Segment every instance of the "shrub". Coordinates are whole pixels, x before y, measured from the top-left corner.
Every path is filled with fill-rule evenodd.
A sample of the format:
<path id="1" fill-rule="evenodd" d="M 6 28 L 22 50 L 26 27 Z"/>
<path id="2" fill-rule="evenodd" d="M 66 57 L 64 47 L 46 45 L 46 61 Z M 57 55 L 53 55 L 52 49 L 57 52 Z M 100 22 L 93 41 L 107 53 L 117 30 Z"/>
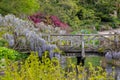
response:
<path id="1" fill-rule="evenodd" d="M 1 0 L 0 3 L 0 12 L 2 15 L 6 15 L 6 14 L 10 13 L 18 15 L 23 14 L 30 14 L 37 11 L 39 9 L 39 5 L 38 0 L 9 0 L 11 1 L 7 0 Z"/>
<path id="2" fill-rule="evenodd" d="M 60 18 L 61 22 L 65 22 L 66 23 L 70 26 L 72 26 L 72 28 L 76 29 L 74 28 L 75 24 L 77 26 L 79 26 L 80 22 L 78 25 L 79 19 L 76 19 L 77 15 L 76 15 L 79 10 L 79 6 L 77 5 L 79 0 L 68 0 L 70 1 L 66 0 L 62 1 L 63 0 L 51 0 L 53 1 L 45 0 L 39 0 L 40 2 L 40 12 L 47 14 L 52 15 L 58 16 Z M 62 25 L 64 24 L 59 24 Z"/>
<path id="3" fill-rule="evenodd" d="M 9 49 L 5 47 L 0 47 L 0 68 L 2 68 L 6 66 L 6 61 L 5 60 L 6 58 L 12 61 L 15 61 L 22 60 L 28 57 L 28 54 L 24 53 L 20 53 L 12 49 Z"/>
<path id="4" fill-rule="evenodd" d="M 64 70 L 61 66 L 56 58 L 53 58 L 51 61 L 48 57 L 47 59 L 46 56 L 42 57 L 42 62 L 40 61 L 38 56 L 33 53 L 24 61 L 26 62 L 19 62 L 21 63 L 16 62 L 12 62 L 7 59 L 6 62 L 7 60 L 7 65 L 5 69 L 4 68 L 5 75 L 1 77 L 0 78 L 2 80 L 42 80 L 40 79 L 45 80 L 49 80 L 47 79 L 52 80 L 77 80 L 75 79 L 82 80 L 80 79 L 89 80 L 107 80 L 108 78 L 106 72 L 104 72 L 104 70 L 100 67 L 94 68 L 89 62 L 89 66 L 88 70 L 84 67 L 78 66 L 74 66 L 76 65 L 72 64 L 70 60 L 69 61 L 66 69 Z M 111 75 L 109 78 L 109 79 L 114 80 Z"/>
<path id="5" fill-rule="evenodd" d="M 3 39 L 0 39 L 0 47 L 3 47 L 8 45 L 7 41 Z"/>
<path id="6" fill-rule="evenodd" d="M 7 58 L 13 60 L 17 59 L 18 53 L 17 51 L 3 47 L 0 47 L 0 60 L 3 58 L 9 57 Z"/>
<path id="7" fill-rule="evenodd" d="M 6 57 L 11 60 L 16 60 L 18 55 L 18 52 L 14 50 L 3 47 L 0 47 L 0 68 L 1 68 L 5 67 L 6 63 L 5 59 Z"/>
<path id="8" fill-rule="evenodd" d="M 35 14 L 28 17 L 28 18 L 36 24 L 42 22 L 46 23 L 47 24 L 54 25 L 56 27 L 67 28 L 69 26 L 61 21 L 60 20 L 57 16 L 51 15 L 47 15 L 40 13 L 37 14 Z"/>

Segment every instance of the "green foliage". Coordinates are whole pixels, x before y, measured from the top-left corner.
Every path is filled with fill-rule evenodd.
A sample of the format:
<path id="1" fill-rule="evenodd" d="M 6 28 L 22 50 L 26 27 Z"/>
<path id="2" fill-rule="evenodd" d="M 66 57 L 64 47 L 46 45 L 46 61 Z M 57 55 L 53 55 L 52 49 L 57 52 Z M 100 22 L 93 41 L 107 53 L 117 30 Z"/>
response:
<path id="1" fill-rule="evenodd" d="M 103 47 L 99 48 L 98 47 L 98 52 L 105 52 L 105 48 Z"/>
<path id="2" fill-rule="evenodd" d="M 79 11 L 77 15 L 78 15 L 79 19 L 82 20 L 87 21 L 89 23 L 93 20 L 95 19 L 95 14 L 94 10 L 90 9 L 89 9 L 82 7 Z"/>
<path id="3" fill-rule="evenodd" d="M 9 57 L 7 58 L 13 60 L 17 59 L 18 53 L 17 51 L 3 47 L 0 47 L 0 60 L 3 58 Z"/>
<path id="4" fill-rule="evenodd" d="M 76 24 L 78 26 L 80 24 L 80 20 L 78 19 L 77 15 L 76 15 L 79 10 L 80 7 L 77 5 L 78 0 L 63 0 L 65 1 L 61 0 L 50 0 L 52 1 L 48 0 L 39 0 L 40 4 L 40 12 L 50 15 L 55 15 L 59 17 L 63 22 L 67 23 L 71 26 L 72 26 L 73 29 Z"/>
<path id="5" fill-rule="evenodd" d="M 93 67 L 101 66 L 101 62 L 100 64 L 102 57 L 98 56 L 87 56 L 85 59 L 85 67 L 89 68 L 87 67 L 89 67 L 89 63 L 91 63 Z M 73 64 L 77 64 L 77 60 L 74 56 L 73 58 L 72 56 L 71 61 Z"/>
<path id="6" fill-rule="evenodd" d="M 114 30 L 114 28 L 118 28 L 120 25 L 120 20 L 115 18 L 113 18 L 113 22 L 108 24 L 113 28 Z"/>
<path id="7" fill-rule="evenodd" d="M 107 24 L 113 28 L 117 28 L 119 26 L 118 24 L 120 21 L 118 20 L 120 17 L 120 4 L 119 6 L 120 0 L 1 0 L 0 5 L 0 13 L 4 15 L 10 13 L 12 13 L 20 16 L 21 15 L 27 14 L 31 14 L 37 11 L 38 12 L 39 10 L 39 12 L 49 16 L 50 15 L 54 15 L 59 17 L 62 22 L 64 22 L 68 24 L 72 27 L 73 30 L 79 30 L 84 28 L 92 28 L 92 30 L 95 26 L 97 31 L 98 30 L 101 30 L 101 26 L 98 26 L 102 24 L 102 23 Z M 96 26 L 96 24 L 100 24 L 98 25 Z M 108 24 L 111 23 L 113 24 Z M 9 5 L 10 4 L 12 5 Z"/>
<path id="8" fill-rule="evenodd" d="M 0 47 L 0 60 L 4 58 L 7 58 L 11 60 L 17 60 L 24 59 L 28 57 L 28 54 L 26 53 L 20 53 L 12 49 L 9 49 L 5 47 Z"/>
<path id="9" fill-rule="evenodd" d="M 0 47 L 4 47 L 9 45 L 8 44 L 6 40 L 2 39 L 0 39 Z"/>
<path id="10" fill-rule="evenodd" d="M 89 63 L 93 63 L 91 64 L 95 67 L 102 65 L 100 64 L 101 58 L 102 57 L 96 56 L 92 56 L 90 57 L 86 57 L 85 64 L 86 67 L 89 67 Z"/>
<path id="11" fill-rule="evenodd" d="M 8 14 L 9 13 L 10 13 L 18 15 L 23 14 L 30 14 L 38 10 L 39 6 L 39 4 L 37 0 L 1 0 L 0 3 L 0 13 L 4 15 Z"/>
<path id="12" fill-rule="evenodd" d="M 45 80 L 49 80 L 47 79 L 52 80 L 80 80 L 84 79 L 91 80 L 106 80 L 108 79 L 107 74 L 101 67 L 96 67 L 98 68 L 93 67 L 92 64 L 89 63 L 89 67 L 88 70 L 89 70 L 87 73 L 85 67 L 79 66 L 75 66 L 74 63 L 73 65 L 69 59 L 68 62 L 69 60 L 66 70 L 62 69 L 57 59 L 55 58 L 54 58 L 51 60 L 45 56 L 42 58 L 42 62 L 40 61 L 38 56 L 36 55 L 38 54 L 33 53 L 24 61 L 26 62 L 11 62 L 10 60 L 6 59 L 6 63 L 7 65 L 4 70 L 5 74 L 4 76 L 0 76 L 0 79 L 3 80 L 42 80 L 40 79 Z M 109 79 L 114 80 L 112 76 L 110 77 L 109 78 Z M 78 72 L 75 71 L 77 70 Z"/>
<path id="13" fill-rule="evenodd" d="M 4 34 L 7 33 L 13 33 L 12 30 L 12 28 L 11 27 L 5 28 L 7 27 L 0 26 L 0 47 L 8 47 L 8 43 L 3 37 Z"/>
<path id="14" fill-rule="evenodd" d="M 95 25 L 96 29 L 97 30 L 101 30 L 102 26 L 101 28 L 101 23 L 102 25 L 107 24 L 111 27 L 114 28 L 116 28 L 120 25 L 116 25 L 119 23 L 117 22 L 120 22 L 118 19 L 119 19 L 120 10 L 120 6 L 118 5 L 120 2 L 119 2 L 120 0 L 83 0 L 85 1 L 81 0 L 79 1 L 79 5 L 81 5 L 83 7 L 81 11 L 81 8 L 79 12 L 78 11 L 78 16 L 83 22 L 85 27 L 86 23 L 88 26 L 88 24 L 90 25 L 90 23 L 94 25 L 91 25 L 92 26 L 94 27 Z M 91 15 L 89 18 L 90 19 L 86 19 L 85 15 L 88 15 L 86 14 Z M 92 10 L 92 14 L 91 12 Z M 93 18 L 90 18 L 91 17 Z"/>
<path id="15" fill-rule="evenodd" d="M 16 51 L 12 49 L 9 49 L 5 47 L 0 47 L 0 68 L 4 68 L 6 65 L 6 61 L 5 60 L 6 58 L 12 61 L 21 60 L 22 60 L 28 57 L 28 54 L 24 53 L 19 53 Z"/>

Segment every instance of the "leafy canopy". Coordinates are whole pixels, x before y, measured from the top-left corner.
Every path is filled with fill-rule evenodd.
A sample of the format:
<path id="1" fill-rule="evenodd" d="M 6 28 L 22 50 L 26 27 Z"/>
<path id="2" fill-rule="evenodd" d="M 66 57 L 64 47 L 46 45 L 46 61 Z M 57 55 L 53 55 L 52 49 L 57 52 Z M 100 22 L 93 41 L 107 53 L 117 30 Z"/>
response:
<path id="1" fill-rule="evenodd" d="M 0 13 L 4 15 L 5 15 L 9 13 L 16 14 L 16 15 L 25 14 L 30 14 L 38 10 L 39 8 L 39 4 L 37 0 L 1 0 L 0 3 Z"/>

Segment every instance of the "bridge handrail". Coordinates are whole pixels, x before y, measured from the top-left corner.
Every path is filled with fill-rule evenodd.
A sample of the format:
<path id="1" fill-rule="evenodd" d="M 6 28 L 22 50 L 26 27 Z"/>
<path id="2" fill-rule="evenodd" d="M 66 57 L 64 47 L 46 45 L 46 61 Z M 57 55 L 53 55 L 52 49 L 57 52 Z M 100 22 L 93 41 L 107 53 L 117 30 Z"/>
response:
<path id="1" fill-rule="evenodd" d="M 57 39 L 62 41 L 62 39 L 65 40 L 63 38 L 66 37 L 68 38 L 66 40 L 69 41 L 68 37 L 71 36 L 69 37 L 73 37 L 69 39 L 73 39 L 77 37 L 78 40 L 80 40 L 79 43 L 80 41 L 80 45 L 77 43 L 77 45 L 82 46 L 81 47 L 81 54 L 84 58 L 85 56 L 85 52 L 86 50 L 85 49 L 86 45 L 85 44 L 87 39 L 87 41 L 88 41 L 96 39 L 100 40 L 99 44 L 100 42 L 100 44 L 101 45 L 97 46 L 97 49 L 99 46 L 99 49 L 102 49 L 100 48 L 102 44 L 101 43 L 103 43 L 104 45 L 104 40 L 101 39 L 104 39 L 110 42 L 110 45 L 106 45 L 106 43 L 105 46 L 109 46 L 109 48 L 112 44 L 113 42 L 114 44 L 113 48 L 114 47 L 114 45 L 117 50 L 119 46 L 118 47 L 119 40 L 120 42 L 119 36 L 120 38 L 120 33 L 119 33 L 113 32 L 115 33 L 103 34 L 79 34 L 75 35 L 71 34 L 42 34 L 43 38 L 44 36 L 47 37 L 47 41 L 50 42 L 55 40 L 53 39 L 54 40 L 50 40 L 55 37 L 55 38 L 59 38 Z M 72 41 L 70 41 L 71 43 L 69 44 L 73 46 L 74 45 Z M 92 38 L 90 37 L 88 36 L 92 36 Z M 94 43 L 95 45 L 95 42 L 91 42 Z M 86 37 L 86 40 L 85 39 Z"/>
<path id="2" fill-rule="evenodd" d="M 75 34 L 77 35 L 69 34 L 42 34 L 43 36 L 45 35 L 48 36 L 46 35 L 55 36 L 101 36 L 114 35 L 120 35 L 119 33 L 113 33 L 115 34 L 112 33 L 110 34 Z"/>
<path id="3" fill-rule="evenodd" d="M 102 35 L 100 36 L 105 35 L 115 35 L 113 34 L 84 34 L 74 35 L 68 34 L 64 35 L 54 34 L 55 35 L 52 34 L 51 36 L 95 36 Z"/>

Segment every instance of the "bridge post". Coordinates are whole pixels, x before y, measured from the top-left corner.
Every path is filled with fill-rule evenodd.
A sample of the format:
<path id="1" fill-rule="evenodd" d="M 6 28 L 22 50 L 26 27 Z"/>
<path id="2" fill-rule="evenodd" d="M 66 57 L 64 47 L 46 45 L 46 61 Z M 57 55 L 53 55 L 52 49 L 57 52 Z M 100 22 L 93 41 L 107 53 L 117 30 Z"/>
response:
<path id="1" fill-rule="evenodd" d="M 118 47 L 118 36 L 116 32 L 114 34 L 114 40 L 115 48 L 117 51 Z"/>
<path id="2" fill-rule="evenodd" d="M 82 35 L 81 38 L 82 42 L 81 40 L 82 50 L 82 57 L 85 58 L 85 44 L 84 39 L 84 35 Z"/>
<path id="3" fill-rule="evenodd" d="M 77 65 L 79 65 L 81 63 L 82 66 L 84 66 L 85 58 L 85 44 L 84 39 L 84 35 L 81 35 L 81 41 L 82 49 L 81 56 L 77 57 Z"/>

